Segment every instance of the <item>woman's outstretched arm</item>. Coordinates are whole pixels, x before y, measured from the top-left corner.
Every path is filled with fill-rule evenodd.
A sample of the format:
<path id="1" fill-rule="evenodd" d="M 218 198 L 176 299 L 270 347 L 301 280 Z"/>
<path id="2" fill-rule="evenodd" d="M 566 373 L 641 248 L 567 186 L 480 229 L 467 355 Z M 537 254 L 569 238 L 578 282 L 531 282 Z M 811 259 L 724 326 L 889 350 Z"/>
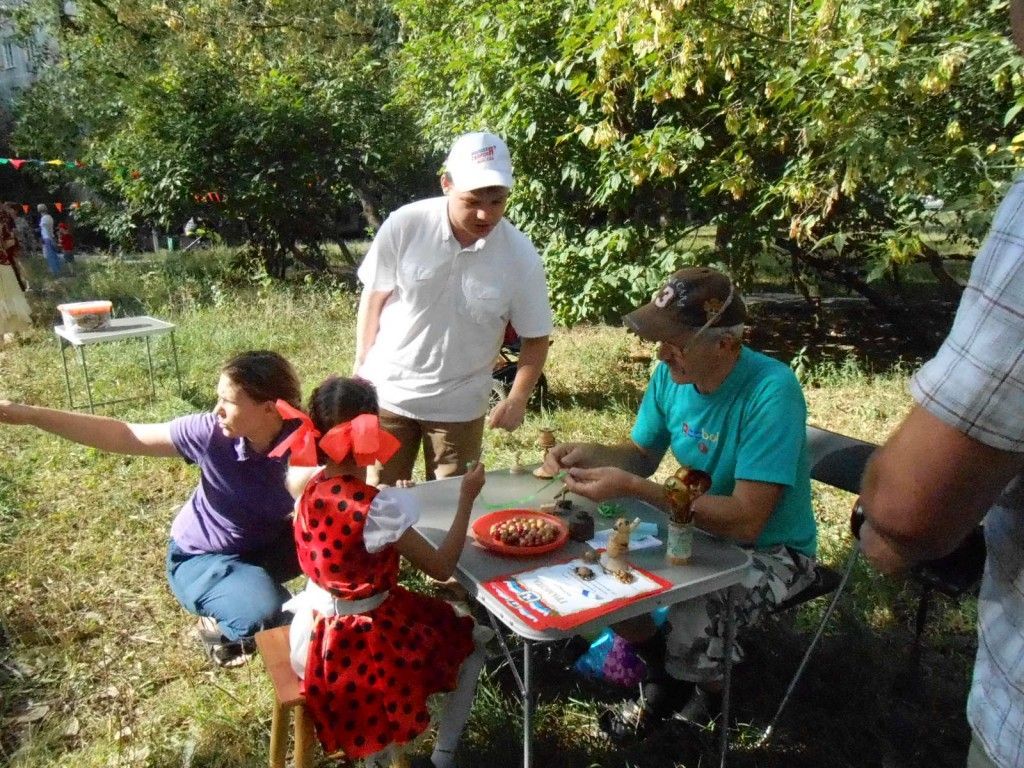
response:
<path id="1" fill-rule="evenodd" d="M 80 444 L 105 451 L 133 455 L 164 457 L 175 457 L 180 456 L 171 439 L 169 422 L 150 424 L 133 424 L 111 418 L 15 403 L 0 399 L 0 423 L 15 425 L 29 425 Z"/>

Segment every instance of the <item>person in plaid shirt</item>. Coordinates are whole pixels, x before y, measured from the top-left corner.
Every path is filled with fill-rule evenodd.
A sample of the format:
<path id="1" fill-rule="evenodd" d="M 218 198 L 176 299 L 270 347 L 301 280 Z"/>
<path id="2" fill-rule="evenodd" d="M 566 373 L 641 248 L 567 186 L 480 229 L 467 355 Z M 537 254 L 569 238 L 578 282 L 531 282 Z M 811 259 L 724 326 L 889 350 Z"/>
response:
<path id="1" fill-rule="evenodd" d="M 973 736 L 967 763 L 970 768 L 1024 766 L 1024 178 L 1018 178 L 1011 186 L 978 253 L 952 327 L 937 355 L 916 374 L 910 386 L 916 405 L 883 447 L 876 451 L 865 472 L 860 502 L 866 519 L 859 533 L 864 553 L 879 570 L 890 574 L 949 553 L 984 519 L 987 559 L 979 600 L 979 645 L 967 712 Z M 1024 0 L 1011 0 L 1010 12 L 1015 42 L 1024 50 Z"/>

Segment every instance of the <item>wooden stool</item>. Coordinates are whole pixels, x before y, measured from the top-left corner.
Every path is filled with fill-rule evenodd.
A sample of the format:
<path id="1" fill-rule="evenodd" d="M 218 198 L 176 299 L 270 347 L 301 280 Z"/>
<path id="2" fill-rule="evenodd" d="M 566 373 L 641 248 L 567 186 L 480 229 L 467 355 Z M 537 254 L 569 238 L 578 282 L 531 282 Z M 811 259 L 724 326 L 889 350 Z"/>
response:
<path id="1" fill-rule="evenodd" d="M 290 664 L 289 625 L 258 632 L 254 638 L 275 690 L 275 700 L 272 718 L 270 745 L 270 768 L 285 768 L 288 734 L 288 723 L 291 711 L 294 710 L 294 768 L 310 768 L 312 764 L 312 751 L 315 740 L 313 725 L 304 707 L 304 697 L 300 690 L 300 681 Z"/>

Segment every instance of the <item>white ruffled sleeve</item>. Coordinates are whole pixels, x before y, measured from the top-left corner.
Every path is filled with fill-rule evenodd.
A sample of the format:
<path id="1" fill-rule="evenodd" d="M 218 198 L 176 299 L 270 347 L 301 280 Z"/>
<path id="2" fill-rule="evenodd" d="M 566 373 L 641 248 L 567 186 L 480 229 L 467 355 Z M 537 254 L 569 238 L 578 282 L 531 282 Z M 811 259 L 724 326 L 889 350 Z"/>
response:
<path id="1" fill-rule="evenodd" d="M 397 541 L 405 531 L 419 520 L 420 514 L 419 507 L 410 494 L 401 489 L 387 487 L 379 490 L 369 507 L 367 520 L 364 527 L 363 536 L 366 550 L 371 553 L 376 553 Z"/>

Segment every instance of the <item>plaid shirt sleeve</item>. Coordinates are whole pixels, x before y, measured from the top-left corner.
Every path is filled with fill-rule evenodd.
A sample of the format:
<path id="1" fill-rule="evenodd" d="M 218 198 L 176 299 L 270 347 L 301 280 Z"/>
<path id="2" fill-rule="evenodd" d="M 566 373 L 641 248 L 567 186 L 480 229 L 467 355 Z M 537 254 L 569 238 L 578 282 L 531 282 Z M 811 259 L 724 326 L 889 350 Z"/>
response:
<path id="1" fill-rule="evenodd" d="M 982 443 L 1001 450 L 1024 453 L 1024 181 L 1023 177 L 1015 182 L 998 210 L 990 231 L 976 258 L 951 331 L 936 356 L 923 366 L 911 382 L 911 393 L 917 402 L 934 416 Z"/>

